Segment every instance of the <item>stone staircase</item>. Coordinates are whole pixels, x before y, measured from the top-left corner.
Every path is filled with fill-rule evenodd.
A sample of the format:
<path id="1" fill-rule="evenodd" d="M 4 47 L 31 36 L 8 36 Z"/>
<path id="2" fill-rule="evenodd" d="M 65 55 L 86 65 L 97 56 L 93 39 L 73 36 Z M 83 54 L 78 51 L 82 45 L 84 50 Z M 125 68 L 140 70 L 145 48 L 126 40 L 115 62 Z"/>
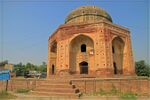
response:
<path id="1" fill-rule="evenodd" d="M 81 95 L 82 94 L 79 89 L 77 89 L 75 85 L 70 82 L 70 80 L 66 79 L 50 79 L 46 80 L 41 80 L 40 82 L 40 80 L 36 82 L 36 86 L 31 92 L 32 95 L 49 96 L 65 97 L 69 98 L 67 97 L 72 98 L 79 98 Z"/>

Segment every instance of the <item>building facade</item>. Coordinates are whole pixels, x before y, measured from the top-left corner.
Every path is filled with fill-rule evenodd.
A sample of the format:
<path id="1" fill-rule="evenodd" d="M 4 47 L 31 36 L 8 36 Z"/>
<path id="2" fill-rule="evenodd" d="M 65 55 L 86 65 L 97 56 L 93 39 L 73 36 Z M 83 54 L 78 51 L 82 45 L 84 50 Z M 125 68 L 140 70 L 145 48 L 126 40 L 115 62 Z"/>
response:
<path id="1" fill-rule="evenodd" d="M 64 24 L 59 26 L 53 34 L 49 37 L 48 42 L 48 56 L 47 73 L 47 77 L 50 77 L 52 75 L 83 75 L 81 74 L 88 75 L 93 75 L 97 76 L 108 75 L 132 75 L 135 73 L 131 42 L 130 31 L 126 28 L 119 25 L 114 24 L 111 17 L 107 12 L 100 8 L 95 6 L 82 6 L 72 11 L 67 17 Z"/>

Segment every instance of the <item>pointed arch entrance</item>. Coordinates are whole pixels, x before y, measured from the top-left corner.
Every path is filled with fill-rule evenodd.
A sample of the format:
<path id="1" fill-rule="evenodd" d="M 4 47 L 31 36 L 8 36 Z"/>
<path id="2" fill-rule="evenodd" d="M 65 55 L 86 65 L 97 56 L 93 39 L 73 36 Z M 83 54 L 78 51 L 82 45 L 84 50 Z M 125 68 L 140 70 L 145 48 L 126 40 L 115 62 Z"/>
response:
<path id="1" fill-rule="evenodd" d="M 69 71 L 73 73 L 88 74 L 89 66 L 91 66 L 91 64 L 89 52 L 94 50 L 94 42 L 92 38 L 86 35 L 80 34 L 82 35 L 79 35 L 73 38 L 70 43 L 69 48 Z"/>
<path id="2" fill-rule="evenodd" d="M 125 44 L 123 40 L 118 36 L 119 37 L 115 37 L 112 41 L 112 50 L 113 62 L 114 74 L 122 74 L 123 72 L 123 58 L 124 54 L 123 56 L 124 52 L 124 46 Z"/>
<path id="3" fill-rule="evenodd" d="M 79 64 L 80 68 L 80 74 L 88 74 L 88 63 L 84 61 Z"/>
<path id="4" fill-rule="evenodd" d="M 50 59 L 48 63 L 49 63 L 49 68 L 47 72 L 49 75 L 53 75 L 57 73 L 55 73 L 56 71 L 56 66 L 57 52 L 57 40 L 52 40 L 54 41 L 49 42 L 49 54 L 48 55 Z M 51 58 L 52 58 L 52 59 L 51 60 Z"/>

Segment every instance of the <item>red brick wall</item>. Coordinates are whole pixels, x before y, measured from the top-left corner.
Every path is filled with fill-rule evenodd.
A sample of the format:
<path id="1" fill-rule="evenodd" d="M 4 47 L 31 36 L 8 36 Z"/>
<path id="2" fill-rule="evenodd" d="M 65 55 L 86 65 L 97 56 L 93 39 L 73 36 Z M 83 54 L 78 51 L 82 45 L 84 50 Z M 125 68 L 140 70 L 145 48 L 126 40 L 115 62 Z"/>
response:
<path id="1" fill-rule="evenodd" d="M 137 78 L 139 79 L 133 78 L 128 79 L 126 78 L 118 78 L 114 79 L 102 78 L 104 79 L 96 78 L 98 79 L 92 78 L 87 78 L 89 79 L 81 78 L 83 79 L 79 78 L 81 79 L 72 80 L 73 84 L 74 84 L 82 91 L 80 92 L 86 93 L 90 93 L 98 91 L 101 89 L 108 91 L 112 89 L 112 87 L 115 87 L 118 91 L 123 92 L 132 92 L 140 94 L 149 94 L 150 96 L 150 79 L 146 78 Z M 13 91 L 14 91 L 18 88 L 27 88 L 31 89 L 35 88 L 35 87 L 40 85 L 44 82 L 51 82 L 51 80 L 44 80 L 28 79 L 11 79 L 10 81 L 9 79 L 8 90 Z M 6 85 L 6 81 L 0 81 L 0 90 L 5 89 Z"/>
<path id="2" fill-rule="evenodd" d="M 126 77 L 126 79 L 120 78 L 121 79 L 117 78 L 119 79 L 84 79 L 72 80 L 73 84 L 75 84 L 82 92 L 86 93 L 90 93 L 98 91 L 101 89 L 105 90 L 106 91 L 110 91 L 114 86 L 118 91 L 123 92 L 131 92 L 139 94 L 148 95 L 150 95 L 150 80 L 149 80 L 145 78 L 136 79 L 136 78 L 131 79 L 127 79 Z"/>
<path id="3" fill-rule="evenodd" d="M 8 81 L 8 90 L 13 91 L 14 91 L 19 88 L 26 88 L 31 89 L 35 87 L 36 85 L 35 84 L 36 80 L 32 79 L 33 80 L 25 79 L 12 79 Z M 0 81 L 0 90 L 5 90 L 6 86 L 6 81 Z"/>
<path id="4" fill-rule="evenodd" d="M 6 81 L 0 81 L 0 91 L 5 89 L 6 85 L 5 87 L 6 84 Z"/>

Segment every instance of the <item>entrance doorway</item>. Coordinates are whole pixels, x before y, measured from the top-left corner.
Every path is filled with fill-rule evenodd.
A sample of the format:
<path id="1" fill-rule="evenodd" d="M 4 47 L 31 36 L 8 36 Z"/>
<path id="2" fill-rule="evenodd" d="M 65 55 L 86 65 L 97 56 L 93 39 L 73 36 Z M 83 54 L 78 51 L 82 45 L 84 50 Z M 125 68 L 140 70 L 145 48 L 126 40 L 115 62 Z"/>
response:
<path id="1" fill-rule="evenodd" d="M 88 63 L 84 61 L 79 64 L 80 66 L 80 74 L 88 74 Z"/>
<path id="2" fill-rule="evenodd" d="M 52 65 L 52 75 L 54 75 L 55 67 L 56 66 Z"/>

